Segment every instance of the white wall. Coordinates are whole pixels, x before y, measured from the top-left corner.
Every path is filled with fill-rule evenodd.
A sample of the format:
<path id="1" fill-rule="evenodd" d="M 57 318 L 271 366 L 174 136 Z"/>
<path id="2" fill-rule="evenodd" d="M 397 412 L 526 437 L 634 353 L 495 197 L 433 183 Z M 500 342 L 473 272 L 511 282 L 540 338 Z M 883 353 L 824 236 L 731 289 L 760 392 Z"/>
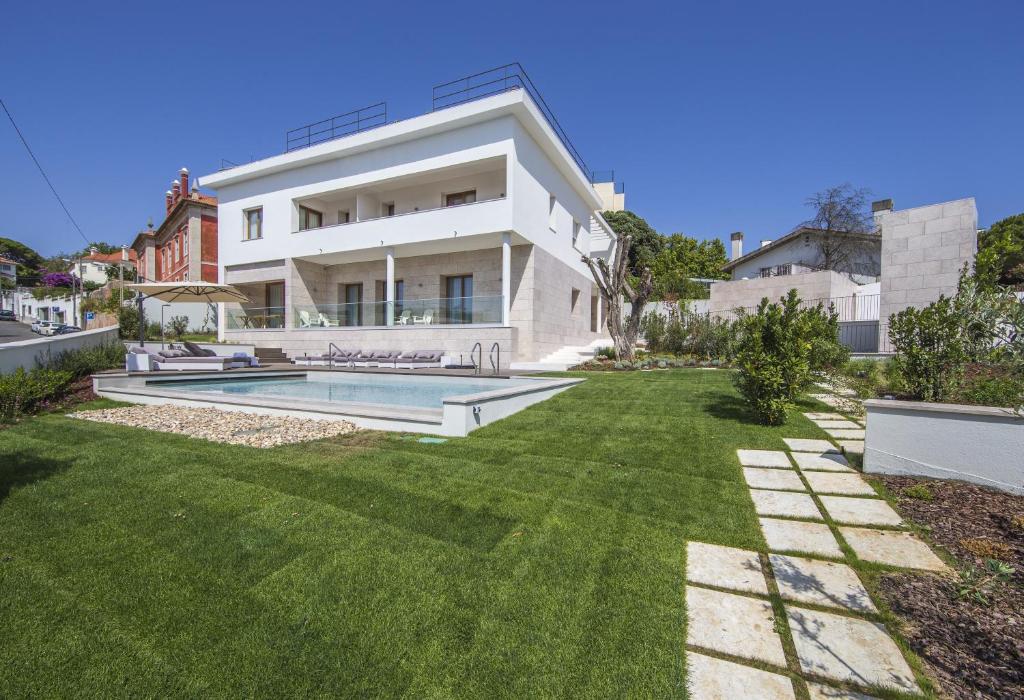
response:
<path id="1" fill-rule="evenodd" d="M 64 351 L 97 346 L 118 341 L 118 326 L 104 328 L 63 335 L 11 342 L 0 345 L 0 375 L 12 372 L 21 367 L 27 370 L 33 370 L 37 365 L 37 361 L 42 362 L 51 356 Z"/>
<path id="2" fill-rule="evenodd" d="M 1024 417 L 1017 415 L 1010 409 L 897 401 L 869 400 L 864 403 L 867 413 L 864 470 L 869 473 L 900 474 L 969 481 L 1024 496 Z"/>
<path id="3" fill-rule="evenodd" d="M 760 269 L 764 267 L 774 268 L 779 265 L 792 264 L 794 274 L 813 271 L 819 269 L 823 263 L 820 247 L 820 239 L 806 233 L 787 242 L 770 248 L 760 255 L 737 265 L 732 272 L 732 279 L 752 279 L 760 276 Z M 850 269 L 856 271 L 856 280 L 863 282 L 875 281 L 880 269 L 881 238 L 876 245 L 860 244 L 852 244 L 850 251 Z"/>

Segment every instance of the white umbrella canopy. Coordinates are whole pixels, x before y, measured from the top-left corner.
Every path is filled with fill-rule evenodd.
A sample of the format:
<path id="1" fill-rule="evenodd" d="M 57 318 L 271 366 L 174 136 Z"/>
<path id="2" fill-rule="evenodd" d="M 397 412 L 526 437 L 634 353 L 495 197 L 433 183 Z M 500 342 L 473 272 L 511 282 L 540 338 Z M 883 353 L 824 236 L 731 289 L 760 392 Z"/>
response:
<path id="1" fill-rule="evenodd" d="M 229 302 L 250 302 L 249 298 L 231 285 L 197 281 L 191 282 L 136 283 L 127 286 L 146 296 L 169 302 L 195 302 L 206 303 Z"/>

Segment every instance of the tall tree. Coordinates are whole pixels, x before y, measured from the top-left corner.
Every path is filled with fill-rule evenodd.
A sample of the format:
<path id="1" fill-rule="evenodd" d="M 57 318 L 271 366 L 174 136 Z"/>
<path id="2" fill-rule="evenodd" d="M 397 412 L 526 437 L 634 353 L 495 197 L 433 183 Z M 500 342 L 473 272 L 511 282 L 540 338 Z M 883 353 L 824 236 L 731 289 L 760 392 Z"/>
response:
<path id="1" fill-rule="evenodd" d="M 651 267 L 656 295 L 661 298 L 703 298 L 707 296 L 707 289 L 703 284 L 693 282 L 691 278 L 714 279 L 726 278 L 721 268 L 727 261 L 724 244 L 718 239 L 700 241 L 677 232 L 664 238 L 663 247 L 656 257 Z"/>
<path id="2" fill-rule="evenodd" d="M 978 235 L 978 251 L 975 263 L 976 275 L 984 282 L 1010 285 L 1024 283 L 1024 213 L 1008 217 L 995 223 Z"/>
<path id="3" fill-rule="evenodd" d="M 849 182 L 817 192 L 808 198 L 804 202 L 815 214 L 802 225 L 824 231 L 818 238 L 818 251 L 820 255 L 819 268 L 827 270 L 842 270 L 848 268 L 853 254 L 860 246 L 854 238 L 842 234 L 853 233 L 871 233 L 874 229 L 873 220 L 868 207 L 870 191 L 864 188 L 854 188 Z"/>
<path id="4" fill-rule="evenodd" d="M 645 306 L 653 291 L 651 267 L 638 262 L 639 269 L 631 268 L 630 263 L 633 236 L 629 231 L 639 221 L 645 229 L 653 231 L 642 218 L 633 214 L 629 217 L 615 217 L 620 223 L 624 221 L 628 224 L 621 231 L 609 220 L 616 235 L 616 240 L 611 261 L 587 256 L 581 258 L 587 264 L 598 286 L 606 311 L 605 316 L 607 328 L 615 346 L 617 357 L 624 360 L 632 361 L 636 358 L 634 350 Z M 628 318 L 624 318 L 622 303 L 624 298 L 632 304 Z"/>
<path id="5" fill-rule="evenodd" d="M 641 217 L 630 211 L 604 212 L 602 216 L 617 234 L 630 236 L 632 242 L 629 251 L 628 267 L 632 275 L 638 276 L 643 267 L 650 267 L 664 246 L 664 238 Z"/>
<path id="6" fill-rule="evenodd" d="M 43 262 L 43 258 L 33 249 L 26 245 L 12 239 L 0 237 L 0 256 L 8 258 L 15 261 L 18 265 L 17 274 L 21 277 L 35 274 Z"/>

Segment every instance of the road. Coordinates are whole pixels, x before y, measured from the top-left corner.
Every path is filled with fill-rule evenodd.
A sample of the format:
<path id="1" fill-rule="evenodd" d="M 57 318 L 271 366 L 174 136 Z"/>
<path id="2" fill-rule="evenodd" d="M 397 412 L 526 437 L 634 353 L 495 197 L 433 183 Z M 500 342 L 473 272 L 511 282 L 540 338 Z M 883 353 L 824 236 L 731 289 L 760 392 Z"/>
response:
<path id="1" fill-rule="evenodd" d="M 6 321 L 0 320 L 0 345 L 11 342 L 30 339 L 35 339 L 41 337 L 37 334 L 31 332 L 29 325 L 14 321 Z"/>

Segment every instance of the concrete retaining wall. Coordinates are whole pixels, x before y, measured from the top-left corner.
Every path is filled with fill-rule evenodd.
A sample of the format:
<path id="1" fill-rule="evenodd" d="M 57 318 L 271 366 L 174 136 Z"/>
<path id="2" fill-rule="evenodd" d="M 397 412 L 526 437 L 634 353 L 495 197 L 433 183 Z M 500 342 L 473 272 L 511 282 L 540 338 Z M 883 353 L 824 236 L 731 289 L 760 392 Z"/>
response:
<path id="1" fill-rule="evenodd" d="M 865 401 L 867 417 L 864 470 L 871 473 L 912 475 L 968 481 L 1024 496 L 1024 418 L 1010 409 L 974 406 L 881 400 Z"/>
<path id="2" fill-rule="evenodd" d="M 36 368 L 37 362 L 44 362 L 50 357 L 64 351 L 97 346 L 118 341 L 118 326 L 84 331 L 71 334 L 11 342 L 0 346 L 0 374 L 11 373 L 21 366 L 28 371 Z"/>

